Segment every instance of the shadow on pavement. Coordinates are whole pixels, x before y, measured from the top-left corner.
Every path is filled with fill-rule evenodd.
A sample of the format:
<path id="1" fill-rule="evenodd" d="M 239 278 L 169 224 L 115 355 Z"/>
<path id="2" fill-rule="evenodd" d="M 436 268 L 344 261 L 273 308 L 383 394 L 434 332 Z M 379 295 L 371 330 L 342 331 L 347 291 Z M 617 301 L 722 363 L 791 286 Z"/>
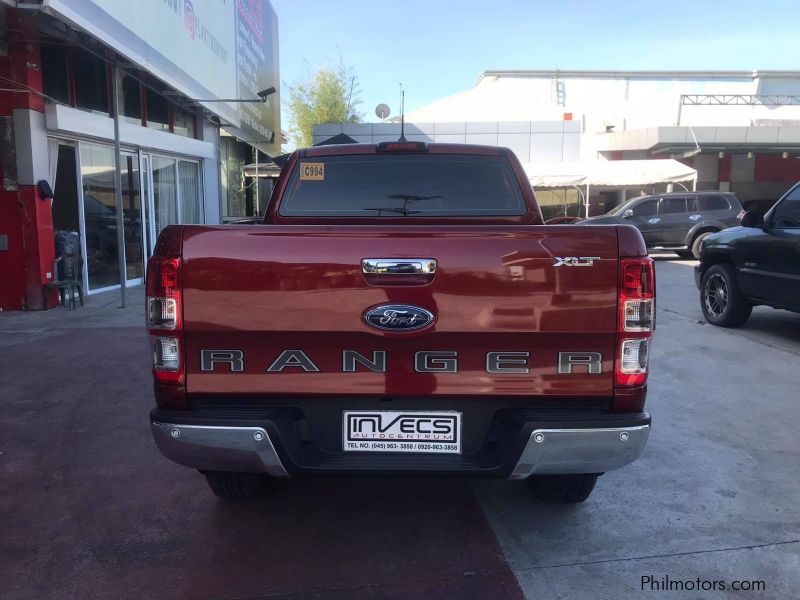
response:
<path id="1" fill-rule="evenodd" d="M 773 309 L 769 307 L 756 307 L 753 312 L 749 320 L 743 325 L 735 330 L 742 333 L 755 332 L 767 334 L 792 342 L 796 342 L 800 341 L 800 315 L 788 311 Z"/>
<path id="2" fill-rule="evenodd" d="M 412 597 L 517 598 L 522 594 L 468 481 L 413 478 L 350 479 L 320 478 L 278 482 L 271 497 L 255 504 L 228 505 L 214 497 L 199 474 L 161 458 L 150 436 L 148 414 L 152 401 L 146 339 L 143 329 L 114 328 L 59 332 L 0 352 L 0 372 L 15 374 L 6 386 L 0 418 L 0 516 L 5 528 L 0 543 L 0 579 L 6 582 L 3 598 L 105 597 L 124 598 L 246 598 L 288 594 L 319 597 Z"/>

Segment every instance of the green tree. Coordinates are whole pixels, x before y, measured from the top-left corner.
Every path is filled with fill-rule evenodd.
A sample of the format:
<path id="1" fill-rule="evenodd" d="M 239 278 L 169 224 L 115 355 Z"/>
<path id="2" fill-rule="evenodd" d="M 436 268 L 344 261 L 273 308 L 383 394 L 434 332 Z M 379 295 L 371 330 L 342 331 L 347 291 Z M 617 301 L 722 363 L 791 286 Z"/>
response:
<path id="1" fill-rule="evenodd" d="M 313 145 L 313 125 L 318 124 L 359 122 L 363 116 L 357 109 L 360 104 L 358 82 L 352 70 L 340 61 L 337 65 L 321 69 L 308 81 L 300 82 L 288 87 L 289 96 L 288 105 L 293 121 L 290 131 L 297 147 L 305 147 Z"/>

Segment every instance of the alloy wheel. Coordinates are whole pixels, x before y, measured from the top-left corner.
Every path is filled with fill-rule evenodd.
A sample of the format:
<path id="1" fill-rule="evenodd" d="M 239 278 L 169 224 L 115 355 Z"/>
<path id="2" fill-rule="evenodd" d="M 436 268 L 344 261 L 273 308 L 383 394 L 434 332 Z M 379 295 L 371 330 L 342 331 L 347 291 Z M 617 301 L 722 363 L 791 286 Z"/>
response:
<path id="1" fill-rule="evenodd" d="M 710 315 L 716 318 L 721 318 L 725 312 L 729 302 L 729 291 L 727 282 L 723 276 L 717 273 L 715 273 L 708 278 L 705 288 L 704 299 L 705 306 Z"/>

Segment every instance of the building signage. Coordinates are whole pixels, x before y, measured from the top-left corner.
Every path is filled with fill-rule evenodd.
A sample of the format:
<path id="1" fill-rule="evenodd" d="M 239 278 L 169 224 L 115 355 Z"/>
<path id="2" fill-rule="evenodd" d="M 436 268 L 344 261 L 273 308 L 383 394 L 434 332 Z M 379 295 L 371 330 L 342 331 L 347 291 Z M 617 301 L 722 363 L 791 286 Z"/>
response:
<path id="1" fill-rule="evenodd" d="M 280 86 L 278 60 L 278 26 L 277 17 L 267 0 L 236 0 L 236 25 L 238 98 L 256 97 L 258 92 L 272 86 L 276 87 L 276 92 L 268 97 L 266 103 L 246 103 L 240 104 L 238 132 L 233 128 L 231 132 L 273 156 L 280 154 L 280 109 L 279 92 Z"/>
<path id="2" fill-rule="evenodd" d="M 272 86 L 279 90 L 277 18 L 268 0 L 136 0 L 135 10 L 129 2 L 117 0 L 44 0 L 45 9 L 65 18 L 113 48 L 132 62 L 190 98 L 207 99 L 258 98 L 257 92 Z M 277 91 L 264 103 L 201 102 L 203 106 L 222 120 L 223 126 L 239 137 L 272 154 L 278 154 L 280 141 L 279 99 Z"/>

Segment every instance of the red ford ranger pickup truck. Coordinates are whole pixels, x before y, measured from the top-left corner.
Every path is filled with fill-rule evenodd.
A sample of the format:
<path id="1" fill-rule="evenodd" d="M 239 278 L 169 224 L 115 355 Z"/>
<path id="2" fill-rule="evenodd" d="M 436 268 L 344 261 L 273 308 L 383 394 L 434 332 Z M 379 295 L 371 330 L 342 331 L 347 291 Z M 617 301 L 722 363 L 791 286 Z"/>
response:
<path id="1" fill-rule="evenodd" d="M 147 315 L 157 407 L 150 414 L 155 443 L 166 457 L 203 473 L 214 493 L 228 500 L 252 499 L 269 490 L 269 478 L 311 474 L 419 474 L 526 479 L 536 497 L 553 502 L 583 502 L 600 474 L 636 460 L 647 441 L 651 419 L 644 410 L 650 339 L 654 324 L 654 269 L 638 229 L 627 225 L 596 226 L 544 225 L 533 191 L 516 156 L 505 148 L 411 142 L 315 147 L 294 152 L 278 179 L 262 225 L 168 226 L 161 234 L 147 270 Z"/>

